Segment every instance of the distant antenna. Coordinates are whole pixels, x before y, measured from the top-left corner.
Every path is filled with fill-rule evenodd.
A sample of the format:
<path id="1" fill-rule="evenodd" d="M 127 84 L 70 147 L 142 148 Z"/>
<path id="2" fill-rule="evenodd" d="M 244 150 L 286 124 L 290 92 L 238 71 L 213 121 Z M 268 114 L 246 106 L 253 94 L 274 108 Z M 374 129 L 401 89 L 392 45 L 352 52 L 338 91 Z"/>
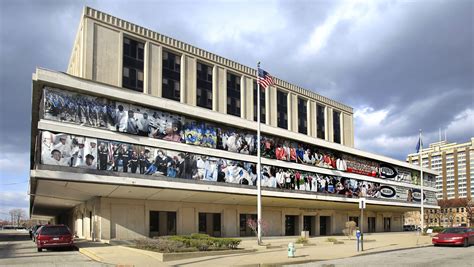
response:
<path id="1" fill-rule="evenodd" d="M 445 135 L 444 140 L 447 141 L 447 130 L 445 130 Z"/>
<path id="2" fill-rule="evenodd" d="M 439 128 L 439 142 L 441 142 L 441 137 L 442 139 L 441 134 L 441 128 Z"/>

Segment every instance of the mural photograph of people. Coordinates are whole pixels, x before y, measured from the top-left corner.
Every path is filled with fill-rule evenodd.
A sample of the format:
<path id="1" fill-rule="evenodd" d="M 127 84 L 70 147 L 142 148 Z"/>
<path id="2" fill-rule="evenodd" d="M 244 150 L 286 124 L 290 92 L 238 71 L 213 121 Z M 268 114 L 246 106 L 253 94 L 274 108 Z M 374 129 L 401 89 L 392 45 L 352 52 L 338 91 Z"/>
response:
<path id="1" fill-rule="evenodd" d="M 252 131 L 227 127 L 204 121 L 196 120 L 181 115 L 130 104 L 70 92 L 46 87 L 43 94 L 44 102 L 44 119 L 65 121 L 85 126 L 102 128 L 133 135 L 146 136 L 162 140 L 218 149 L 241 154 L 256 155 L 256 134 Z M 356 156 L 281 137 L 263 134 L 260 142 L 262 157 L 284 161 L 353 173 L 373 177 L 378 177 L 390 180 L 415 184 L 421 183 L 416 171 L 399 167 L 394 167 L 389 164 L 382 163 Z M 434 177 L 424 176 L 428 183 L 434 183 Z M 69 157 L 67 151 L 63 151 L 60 158 Z M 101 169 L 105 167 L 103 159 L 100 165 Z M 97 155 L 93 156 L 95 161 L 98 161 Z M 192 160 L 185 155 L 183 159 Z M 140 151 L 137 151 L 137 157 L 140 157 Z M 181 157 L 176 154 L 172 157 Z M 125 156 L 131 158 L 132 154 Z M 123 166 L 127 171 L 129 167 Z"/>
<path id="2" fill-rule="evenodd" d="M 47 131 L 43 131 L 41 139 L 42 141 L 41 150 L 41 162 L 44 164 L 84 168 L 97 169 L 97 140 L 92 138 L 86 138 L 78 136 L 74 136 L 61 133 L 55 134 Z"/>

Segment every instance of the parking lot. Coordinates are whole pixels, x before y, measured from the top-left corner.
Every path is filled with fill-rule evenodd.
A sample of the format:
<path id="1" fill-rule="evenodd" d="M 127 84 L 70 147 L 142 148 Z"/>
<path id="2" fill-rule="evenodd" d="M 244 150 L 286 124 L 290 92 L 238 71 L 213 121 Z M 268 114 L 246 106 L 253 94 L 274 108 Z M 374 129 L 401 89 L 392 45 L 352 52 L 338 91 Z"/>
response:
<path id="1" fill-rule="evenodd" d="M 28 231 L 23 230 L 0 230 L 0 266 L 10 266 L 14 265 L 21 266 L 104 266 L 96 262 L 81 254 L 75 250 L 64 250 L 59 249 L 55 250 L 45 250 L 42 252 L 37 252 L 36 246 L 29 237 Z"/>

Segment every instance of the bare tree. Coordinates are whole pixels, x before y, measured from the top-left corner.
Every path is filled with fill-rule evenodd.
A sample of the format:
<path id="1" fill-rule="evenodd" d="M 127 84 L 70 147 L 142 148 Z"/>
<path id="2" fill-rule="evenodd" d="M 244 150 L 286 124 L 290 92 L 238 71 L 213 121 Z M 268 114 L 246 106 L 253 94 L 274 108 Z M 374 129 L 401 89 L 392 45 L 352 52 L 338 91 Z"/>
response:
<path id="1" fill-rule="evenodd" d="M 19 226 L 22 219 L 26 219 L 26 214 L 24 210 L 22 209 L 11 209 L 9 212 L 11 219 L 11 223 L 16 226 Z"/>

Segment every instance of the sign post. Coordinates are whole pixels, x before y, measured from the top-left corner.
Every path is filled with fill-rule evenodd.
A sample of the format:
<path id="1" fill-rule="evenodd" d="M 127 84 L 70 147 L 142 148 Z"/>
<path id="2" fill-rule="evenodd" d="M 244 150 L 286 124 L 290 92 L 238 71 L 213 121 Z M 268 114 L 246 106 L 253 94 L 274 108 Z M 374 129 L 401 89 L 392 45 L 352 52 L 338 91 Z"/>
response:
<path id="1" fill-rule="evenodd" d="M 359 221 L 360 231 L 360 243 L 361 251 L 363 251 L 363 226 L 364 218 L 363 216 L 364 212 L 363 212 L 366 207 L 366 199 L 364 198 L 360 198 L 359 201 L 359 208 L 361 211 L 361 216 Z"/>
<path id="2" fill-rule="evenodd" d="M 359 246 L 361 234 L 360 230 L 358 230 L 356 231 L 357 245 L 357 252 L 359 252 L 360 248 L 359 250 Z"/>

